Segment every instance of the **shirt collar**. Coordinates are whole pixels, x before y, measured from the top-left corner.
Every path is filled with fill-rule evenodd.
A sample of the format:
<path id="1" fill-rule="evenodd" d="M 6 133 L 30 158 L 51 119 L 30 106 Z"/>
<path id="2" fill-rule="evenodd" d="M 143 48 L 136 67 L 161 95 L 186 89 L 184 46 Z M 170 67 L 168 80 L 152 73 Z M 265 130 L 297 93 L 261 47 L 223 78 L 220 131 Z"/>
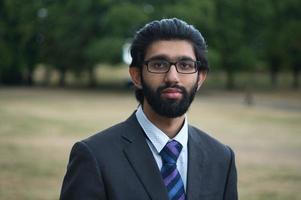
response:
<path id="1" fill-rule="evenodd" d="M 145 115 L 141 106 L 139 106 L 136 112 L 136 116 L 138 121 L 148 138 L 151 142 L 157 151 L 159 153 L 164 147 L 169 140 L 171 140 L 168 136 L 152 123 Z M 171 139 L 175 140 L 180 143 L 184 147 L 182 148 L 186 148 L 188 140 L 188 130 L 187 117 L 185 114 L 185 118 L 184 123 L 182 127 L 176 136 Z"/>

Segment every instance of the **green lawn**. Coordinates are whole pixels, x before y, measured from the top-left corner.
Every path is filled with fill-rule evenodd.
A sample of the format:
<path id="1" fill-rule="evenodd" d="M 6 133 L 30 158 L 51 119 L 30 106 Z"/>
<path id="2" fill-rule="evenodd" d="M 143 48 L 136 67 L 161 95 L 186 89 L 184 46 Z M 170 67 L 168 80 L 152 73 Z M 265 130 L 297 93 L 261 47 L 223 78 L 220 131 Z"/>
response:
<path id="1" fill-rule="evenodd" d="M 62 180 L 65 172 L 70 150 L 74 142 L 127 118 L 133 111 L 138 106 L 131 93 L 113 93 L 96 90 L 92 91 L 54 89 L 0 88 L 0 97 L 0 199 L 45 200 L 58 199 Z M 207 90 L 199 93 L 188 115 L 190 122 L 232 147 L 236 154 L 239 177 L 239 191 L 240 199 L 247 200 L 294 200 L 301 199 L 301 100 L 301 94 L 292 92 L 255 93 L 254 99 L 255 105 L 251 106 L 244 105 L 244 94 L 235 92 L 211 92 Z"/>

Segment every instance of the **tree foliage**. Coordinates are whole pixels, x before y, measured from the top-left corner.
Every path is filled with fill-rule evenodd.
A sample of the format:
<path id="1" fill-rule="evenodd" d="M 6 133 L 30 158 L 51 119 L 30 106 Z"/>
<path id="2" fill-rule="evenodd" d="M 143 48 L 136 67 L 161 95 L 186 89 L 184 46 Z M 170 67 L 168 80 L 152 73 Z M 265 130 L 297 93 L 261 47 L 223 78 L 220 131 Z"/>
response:
<path id="1" fill-rule="evenodd" d="M 30 1 L 25 4 L 17 0 L 1 0 L 0 5 L 0 83 L 5 84 L 32 84 L 32 75 L 38 62 L 57 70 L 60 72 L 60 85 L 65 85 L 65 76 L 68 71 L 78 74 L 89 72 L 92 86 L 95 81 L 93 77 L 95 66 L 99 63 L 115 64 L 121 62 L 121 51 L 123 44 L 131 38 L 136 30 L 151 20 L 167 17 L 178 17 L 192 24 L 202 32 L 208 43 L 210 64 L 213 70 L 224 70 L 227 75 L 227 88 L 235 88 L 235 74 L 239 71 L 252 71 L 257 70 L 260 63 L 265 63 L 266 70 L 270 72 L 272 83 L 276 85 L 278 72 L 282 70 L 290 70 L 294 78 L 293 86 L 298 88 L 299 84 L 301 44 L 299 37 L 301 33 L 300 14 L 299 9 L 301 5 L 300 0 L 268 0 L 264 1 L 258 0 L 188 0 L 184 1 L 176 0 L 155 0 L 151 1 L 139 0 L 76 0 L 40 0 Z"/>

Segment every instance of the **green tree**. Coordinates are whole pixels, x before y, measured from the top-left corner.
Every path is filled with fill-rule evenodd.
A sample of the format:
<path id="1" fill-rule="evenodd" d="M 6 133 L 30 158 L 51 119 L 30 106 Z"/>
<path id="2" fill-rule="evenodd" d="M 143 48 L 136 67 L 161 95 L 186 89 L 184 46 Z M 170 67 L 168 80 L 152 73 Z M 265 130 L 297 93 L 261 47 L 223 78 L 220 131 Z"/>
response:
<path id="1" fill-rule="evenodd" d="M 228 89 L 233 89 L 235 85 L 234 74 L 241 68 L 243 59 L 243 55 L 246 50 L 242 51 L 241 50 L 243 38 L 243 25 L 242 12 L 241 8 L 242 6 L 240 0 L 227 1 L 221 0 L 216 0 L 216 18 L 215 25 L 216 25 L 214 37 L 213 44 L 219 53 L 220 63 L 222 69 L 225 70 L 227 76 L 226 87 Z"/>
<path id="2" fill-rule="evenodd" d="M 116 37 L 123 38 L 132 37 L 136 30 L 146 23 L 149 19 L 147 15 L 144 11 L 142 6 L 137 5 L 130 3 L 122 3 L 120 4 L 114 5 L 108 10 L 103 19 L 104 35 L 112 37 Z"/>
<path id="3" fill-rule="evenodd" d="M 0 70 L 0 81 L 4 84 L 21 84 L 25 82 L 28 84 L 32 84 L 32 74 L 37 62 L 39 58 L 39 51 L 37 23 L 37 9 L 40 3 L 39 1 L 35 1 L 28 4 L 24 4 L 16 0 L 4 0 L 0 2 L 1 31 L 0 34 L 0 53 L 1 57 Z"/>
<path id="4" fill-rule="evenodd" d="M 284 39 L 286 45 L 287 43 L 287 51 L 285 52 L 287 60 L 287 64 L 292 72 L 293 79 L 292 84 L 292 88 L 296 89 L 300 87 L 300 82 L 301 62 L 301 44 L 299 36 L 301 35 L 301 25 L 300 20 L 291 20 L 287 25 L 285 30 L 286 30 L 285 38 Z"/>
<path id="5" fill-rule="evenodd" d="M 48 16 L 44 21 L 44 30 L 43 34 L 45 38 L 45 42 L 43 44 L 43 58 L 44 62 L 52 66 L 60 72 L 59 86 L 65 86 L 66 74 L 68 70 L 77 74 L 79 74 L 85 71 L 89 71 L 90 75 L 90 84 L 93 85 L 95 81 L 93 75 L 94 63 L 86 57 L 85 53 L 86 49 L 94 39 L 100 35 L 101 27 L 100 19 L 103 13 L 101 8 L 98 3 L 98 1 L 88 0 L 73 1 L 71 0 L 67 0 L 63 1 L 54 1 L 47 6 Z"/>
<path id="6" fill-rule="evenodd" d="M 43 45 L 43 57 L 45 62 L 57 69 L 60 73 L 60 78 L 59 85 L 65 85 L 66 72 L 69 71 L 78 74 L 85 72 L 89 72 L 90 81 L 90 85 L 95 85 L 94 70 L 97 63 L 104 62 L 113 64 L 121 62 L 121 52 L 122 46 L 127 37 L 131 36 L 137 28 L 147 21 L 147 16 L 139 6 L 129 3 L 122 3 L 116 4 L 117 1 L 91 0 L 80 0 L 78 1 L 66 0 L 64 1 L 54 1 L 47 6 L 48 16 L 44 21 L 44 29 L 45 41 Z"/>
<path id="7" fill-rule="evenodd" d="M 270 20 L 271 15 L 270 3 L 266 1 L 254 0 L 234 0 L 230 1 L 220 0 L 216 0 L 216 18 L 214 30 L 216 30 L 212 40 L 214 46 L 219 54 L 220 64 L 222 69 L 225 70 L 227 77 L 226 88 L 231 89 L 235 88 L 235 73 L 238 71 L 247 71 L 251 72 L 255 70 L 258 62 L 262 59 L 262 55 L 265 51 L 264 46 L 266 41 L 263 33 L 266 27 L 266 23 Z"/>
<path id="8" fill-rule="evenodd" d="M 129 3 L 121 3 L 116 5 L 111 6 L 105 13 L 101 20 L 102 26 L 102 31 L 101 36 L 96 37 L 92 40 L 89 43 L 85 49 L 84 53 L 87 59 L 93 63 L 103 63 L 116 64 L 121 62 L 121 57 L 122 47 L 126 40 L 134 34 L 134 32 L 148 20 L 148 16 L 146 14 L 140 6 Z"/>
<path id="9" fill-rule="evenodd" d="M 285 60 L 283 62 L 292 73 L 293 78 L 292 85 L 293 88 L 299 88 L 300 84 L 299 79 L 301 68 L 301 44 L 300 40 L 301 30 L 301 15 L 300 10 L 301 2 L 297 0 L 290 0 L 283 2 L 279 2 L 281 7 L 281 15 L 283 19 L 283 27 L 281 30 L 281 34 L 280 39 L 281 45 L 284 50 L 284 56 L 283 56 Z"/>
<path id="10" fill-rule="evenodd" d="M 272 14 L 270 17 L 268 22 L 264 31 L 265 39 L 265 57 L 269 65 L 269 69 L 271 78 L 271 82 L 272 86 L 276 87 L 278 83 L 278 75 L 281 70 L 290 69 L 293 73 L 293 87 L 298 87 L 299 84 L 300 62 L 301 45 L 299 37 L 301 32 L 301 18 L 299 8 L 301 5 L 300 1 L 296 0 L 292 0 L 284 1 L 277 0 L 275 1 L 269 1 Z"/>

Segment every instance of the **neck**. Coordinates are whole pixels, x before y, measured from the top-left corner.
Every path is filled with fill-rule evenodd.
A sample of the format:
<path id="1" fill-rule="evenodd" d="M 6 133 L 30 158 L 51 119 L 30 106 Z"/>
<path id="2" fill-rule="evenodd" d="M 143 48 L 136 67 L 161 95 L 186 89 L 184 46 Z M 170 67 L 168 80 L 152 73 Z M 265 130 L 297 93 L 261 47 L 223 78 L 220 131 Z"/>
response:
<path id="1" fill-rule="evenodd" d="M 155 125 L 170 138 L 171 138 L 175 137 L 182 127 L 185 119 L 185 117 L 184 115 L 174 118 L 170 118 L 162 116 L 156 113 L 150 106 L 147 102 L 148 101 L 144 101 L 143 110 L 148 119 Z"/>

